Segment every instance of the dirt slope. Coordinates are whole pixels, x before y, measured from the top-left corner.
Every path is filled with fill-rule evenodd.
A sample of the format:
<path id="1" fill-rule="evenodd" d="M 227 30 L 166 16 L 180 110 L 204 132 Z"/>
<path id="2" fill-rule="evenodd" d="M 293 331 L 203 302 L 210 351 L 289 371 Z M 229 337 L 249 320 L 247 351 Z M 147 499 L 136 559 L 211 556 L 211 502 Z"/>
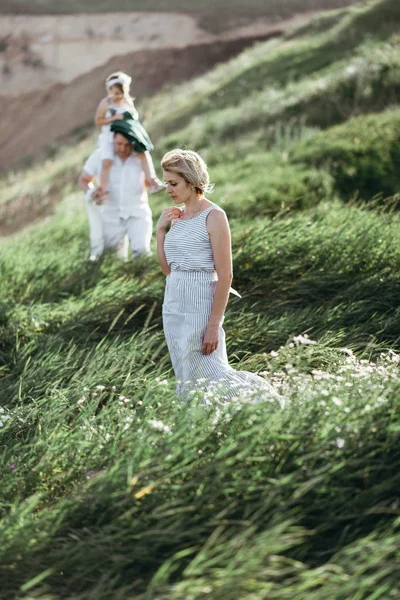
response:
<path id="1" fill-rule="evenodd" d="M 66 83 L 87 72 L 105 63 L 113 56 L 117 56 L 140 50 L 146 50 L 169 47 L 183 47 L 187 45 L 214 41 L 214 37 L 198 26 L 196 17 L 171 13 L 110 13 L 106 14 L 76 15 L 55 16 L 51 15 L 35 16 L 29 15 L 9 16 L 1 16 L 0 43 L 0 75 L 1 93 L 15 95 L 61 82 Z"/>

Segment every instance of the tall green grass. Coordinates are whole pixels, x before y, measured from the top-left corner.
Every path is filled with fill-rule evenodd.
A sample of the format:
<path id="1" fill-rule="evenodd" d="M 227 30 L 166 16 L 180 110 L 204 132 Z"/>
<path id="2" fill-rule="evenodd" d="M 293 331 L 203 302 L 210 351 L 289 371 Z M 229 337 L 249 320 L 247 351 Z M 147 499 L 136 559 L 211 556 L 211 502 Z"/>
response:
<path id="1" fill-rule="evenodd" d="M 90 272 L 85 262 L 86 230 L 80 196 L 68 196 L 50 226 L 34 228 L 28 236 L 1 245 L 3 282 L 2 303 L 6 308 L 2 324 L 1 432 L 3 452 L 1 554 L 0 578 L 4 597 L 37 598 L 199 598 L 208 590 L 212 597 L 234 599 L 252 593 L 253 597 L 298 598 L 306 597 L 364 598 L 372 584 L 389 593 L 396 589 L 396 579 L 389 566 L 397 552 L 395 514 L 398 468 L 396 405 L 398 390 L 398 314 L 393 294 L 396 290 L 398 253 L 391 241 L 399 236 L 397 216 L 334 203 L 289 218 L 246 223 L 233 219 L 235 284 L 244 297 L 231 303 L 227 316 L 228 347 L 236 367 L 264 371 L 288 402 L 284 411 L 273 403 L 245 407 L 232 405 L 208 410 L 179 404 L 175 398 L 170 363 L 160 328 L 162 282 L 154 257 L 131 265 L 116 263 L 112 256 Z"/>
<path id="2" fill-rule="evenodd" d="M 6 600 L 197 600 L 206 597 L 219 600 L 389 600 L 398 596 L 399 523 L 400 265 L 398 198 L 398 108 L 390 108 L 389 93 L 380 95 L 378 81 L 393 80 L 392 101 L 396 102 L 397 42 L 388 29 L 388 41 L 365 43 L 347 63 L 341 50 L 317 77 L 301 74 L 279 91 L 273 76 L 262 91 L 248 85 L 255 112 L 254 126 L 246 127 L 244 115 L 230 101 L 189 119 L 187 126 L 160 140 L 155 158 L 172 145 L 196 144 L 208 162 L 216 189 L 212 198 L 226 210 L 232 226 L 234 286 L 243 296 L 229 301 L 225 322 L 229 357 L 234 368 L 261 372 L 286 400 L 283 407 L 266 397 L 265 402 L 205 406 L 200 396 L 185 404 L 176 399 L 172 369 L 162 331 L 161 312 L 164 282 L 154 255 L 121 264 L 111 252 L 101 263 L 88 265 L 88 233 L 82 195 L 70 188 L 93 142 L 88 137 L 77 150 L 65 148 L 48 162 L 10 176 L 0 183 L 4 206 L 12 206 L 30 193 L 34 201 L 45 202 L 50 189 L 57 195 L 54 217 L 0 243 L 0 596 Z M 343 71 L 356 65 L 363 78 L 373 66 L 368 108 L 350 112 L 345 91 Z M 322 107 L 327 90 L 316 93 L 318 77 L 328 77 L 344 116 L 310 120 L 308 85 Z M 226 76 L 233 80 L 247 62 L 267 60 L 279 48 L 276 42 L 250 50 L 226 66 Z M 376 13 L 375 3 L 332 16 L 318 30 L 342 32 L 344 25 Z M 218 68 L 203 79 L 170 91 L 179 106 L 183 89 L 198 89 L 205 98 L 224 71 Z M 151 199 L 155 219 L 169 200 L 163 194 Z M 302 44 L 317 26 L 315 22 L 297 34 Z M 280 118 L 288 113 L 289 90 L 293 90 L 293 120 Z M 391 5 L 393 21 L 398 7 L 383 0 L 382 9 Z M 363 36 L 376 34 L 368 20 Z"/>

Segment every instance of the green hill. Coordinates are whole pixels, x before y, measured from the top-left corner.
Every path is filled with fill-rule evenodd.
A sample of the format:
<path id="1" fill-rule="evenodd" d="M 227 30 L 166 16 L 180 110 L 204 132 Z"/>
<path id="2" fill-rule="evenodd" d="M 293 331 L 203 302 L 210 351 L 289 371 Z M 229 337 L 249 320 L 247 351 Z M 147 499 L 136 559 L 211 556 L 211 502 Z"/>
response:
<path id="1" fill-rule="evenodd" d="M 205 597 L 220 600 L 388 600 L 400 595 L 398 580 L 399 540 L 400 250 L 399 246 L 400 70 L 399 3 L 395 0 L 380 0 L 319 16 L 281 40 L 260 44 L 198 79 L 167 90 L 145 104 L 157 116 L 150 125 L 157 142 L 156 159 L 170 147 L 186 145 L 202 152 L 216 186 L 213 199 L 227 211 L 232 227 L 235 288 L 244 296 L 230 301 L 225 322 L 230 362 L 236 367 L 262 371 L 288 400 L 284 410 L 273 404 L 205 408 L 199 404 L 181 406 L 175 397 L 173 376 L 163 336 L 160 317 L 164 283 L 154 256 L 122 265 L 110 254 L 97 266 L 87 264 L 87 224 L 81 196 L 74 182 L 95 141 L 92 136 L 73 140 L 42 163 L 0 181 L 0 215 L 41 214 L 54 204 L 56 214 L 0 242 L 0 430 L 2 468 L 0 478 L 0 594 L 3 599 L 80 600 L 195 600 Z M 156 217 L 168 200 L 161 194 L 152 202 Z"/>

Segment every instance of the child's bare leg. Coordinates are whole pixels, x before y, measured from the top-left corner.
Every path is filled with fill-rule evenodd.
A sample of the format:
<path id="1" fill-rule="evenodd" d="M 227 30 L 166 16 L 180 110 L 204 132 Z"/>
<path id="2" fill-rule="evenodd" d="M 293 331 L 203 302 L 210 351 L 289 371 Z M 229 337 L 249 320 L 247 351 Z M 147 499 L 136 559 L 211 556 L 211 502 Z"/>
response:
<path id="1" fill-rule="evenodd" d="M 99 191 L 103 194 L 107 193 L 108 187 L 110 170 L 112 165 L 113 161 L 109 159 L 104 159 L 102 162 L 101 173 L 100 171 L 99 182 L 99 186 L 100 190 Z"/>
<path id="2" fill-rule="evenodd" d="M 145 176 L 146 183 L 150 186 L 156 178 L 156 175 L 153 161 L 150 152 L 146 151 L 137 154 L 141 162 L 142 166 Z"/>
<path id="3" fill-rule="evenodd" d="M 141 162 L 145 177 L 146 184 L 149 189 L 149 193 L 155 193 L 161 190 L 165 187 L 162 182 L 158 178 L 155 170 L 154 165 L 150 152 L 146 151 L 138 154 L 138 156 Z"/>

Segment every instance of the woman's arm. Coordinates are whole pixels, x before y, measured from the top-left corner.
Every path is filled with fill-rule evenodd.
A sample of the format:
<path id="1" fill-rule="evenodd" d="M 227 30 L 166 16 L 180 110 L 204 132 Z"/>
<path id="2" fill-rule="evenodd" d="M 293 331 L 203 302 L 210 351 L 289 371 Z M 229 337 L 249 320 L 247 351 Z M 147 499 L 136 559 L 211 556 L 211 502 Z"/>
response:
<path id="1" fill-rule="evenodd" d="M 107 97 L 100 102 L 96 111 L 95 118 L 95 125 L 98 126 L 108 125 L 117 120 L 123 119 L 123 117 L 120 113 L 111 117 L 106 118 L 105 116 L 109 105 L 108 104 Z"/>
<path id="2" fill-rule="evenodd" d="M 167 276 L 171 271 L 167 261 L 164 249 L 164 244 L 166 233 L 166 229 L 169 223 L 174 219 L 179 217 L 181 213 L 180 209 L 174 206 L 171 206 L 164 209 L 157 223 L 156 228 L 157 251 L 157 255 L 158 261 L 161 267 L 163 274 Z"/>
<path id="3" fill-rule="evenodd" d="M 170 272 L 170 268 L 167 262 L 164 249 L 164 244 L 166 233 L 166 229 L 157 229 L 156 231 L 157 251 L 157 255 L 158 261 L 161 267 L 162 273 L 167 276 Z"/>
<path id="4" fill-rule="evenodd" d="M 214 262 L 218 278 L 214 297 L 213 304 L 203 342 L 202 350 L 203 354 L 210 354 L 215 351 L 218 346 L 218 330 L 224 315 L 229 296 L 229 292 L 232 280 L 232 267 L 231 238 L 229 224 L 226 216 L 224 212 L 220 210 L 212 210 L 209 214 L 207 220 L 207 228 L 209 235 L 214 257 Z"/>

